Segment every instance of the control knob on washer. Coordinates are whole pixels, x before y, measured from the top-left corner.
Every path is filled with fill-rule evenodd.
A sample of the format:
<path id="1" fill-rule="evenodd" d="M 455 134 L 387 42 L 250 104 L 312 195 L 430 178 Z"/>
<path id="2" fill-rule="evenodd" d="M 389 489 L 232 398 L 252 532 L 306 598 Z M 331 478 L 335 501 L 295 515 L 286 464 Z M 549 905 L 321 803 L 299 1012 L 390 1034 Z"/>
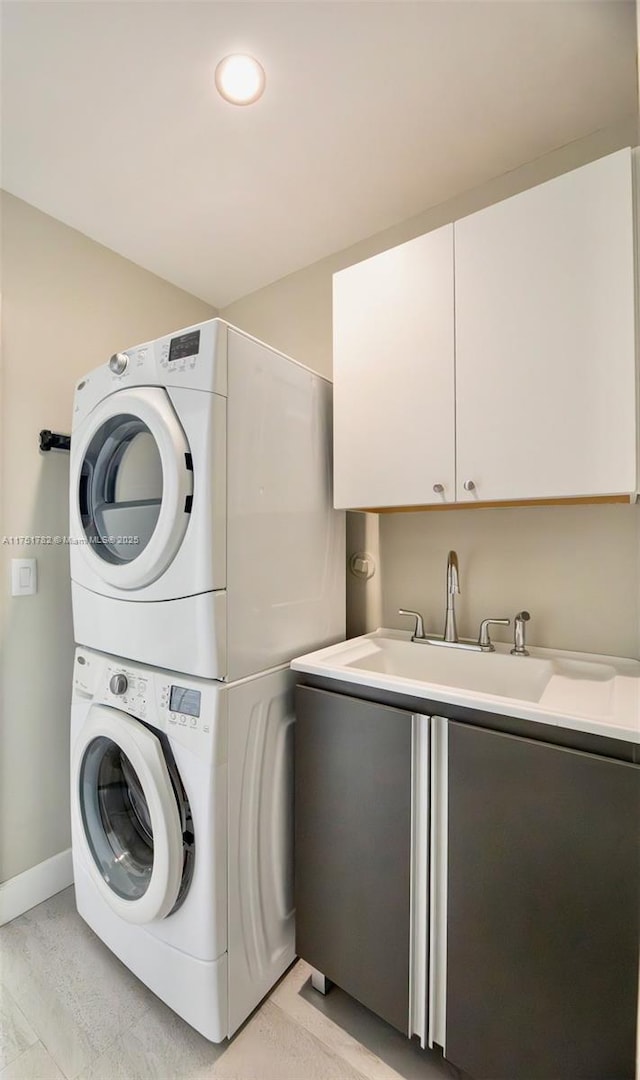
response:
<path id="1" fill-rule="evenodd" d="M 121 696 L 125 694 L 128 688 L 128 681 L 126 676 L 121 673 L 113 675 L 110 680 L 109 685 L 110 690 L 114 695 Z"/>

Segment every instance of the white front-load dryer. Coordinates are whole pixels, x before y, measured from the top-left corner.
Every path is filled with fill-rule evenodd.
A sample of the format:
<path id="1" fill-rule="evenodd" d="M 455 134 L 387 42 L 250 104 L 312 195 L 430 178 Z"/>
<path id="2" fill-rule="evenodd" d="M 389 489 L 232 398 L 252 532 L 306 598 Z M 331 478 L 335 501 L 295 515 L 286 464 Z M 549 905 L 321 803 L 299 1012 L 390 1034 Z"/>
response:
<path id="1" fill-rule="evenodd" d="M 215 319 L 172 339 L 176 353 L 202 352 L 208 363 L 199 362 L 198 355 L 169 359 L 171 343 L 151 342 L 112 359 L 82 379 L 75 391 L 70 464 L 70 561 L 75 634 L 77 642 L 145 662 L 215 678 L 227 677 L 226 634 L 226 326 Z"/>
<path id="2" fill-rule="evenodd" d="M 235 683 L 223 685 L 145 667 L 82 648 L 75 657 L 71 731 L 71 805 L 74 878 L 79 913 L 109 948 L 159 997 L 211 1041 L 219 1042 L 233 1033 L 294 959 L 291 834 L 293 705 L 291 672 L 283 668 Z"/>
<path id="3" fill-rule="evenodd" d="M 216 318 L 120 353 L 81 380 L 75 390 L 70 463 L 70 561 L 75 639 L 80 645 L 206 678 L 235 680 L 291 660 L 294 656 L 341 638 L 344 632 L 344 516 L 331 507 L 331 387 L 326 380 Z"/>

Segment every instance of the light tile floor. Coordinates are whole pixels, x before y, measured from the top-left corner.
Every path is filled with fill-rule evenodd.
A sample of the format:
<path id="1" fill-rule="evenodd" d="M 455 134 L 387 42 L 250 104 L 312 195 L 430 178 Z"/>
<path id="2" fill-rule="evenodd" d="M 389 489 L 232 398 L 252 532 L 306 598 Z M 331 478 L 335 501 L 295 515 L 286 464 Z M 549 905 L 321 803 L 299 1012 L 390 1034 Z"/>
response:
<path id="1" fill-rule="evenodd" d="M 66 890 L 0 929 L 0 1080 L 255 1080 L 449 1080 L 462 1076 L 436 1053 L 426 1053 L 335 987 L 325 998 L 310 987 L 308 965 L 298 961 L 233 1039 L 215 1047 L 167 1008 L 114 957 L 77 915 L 72 888 Z"/>

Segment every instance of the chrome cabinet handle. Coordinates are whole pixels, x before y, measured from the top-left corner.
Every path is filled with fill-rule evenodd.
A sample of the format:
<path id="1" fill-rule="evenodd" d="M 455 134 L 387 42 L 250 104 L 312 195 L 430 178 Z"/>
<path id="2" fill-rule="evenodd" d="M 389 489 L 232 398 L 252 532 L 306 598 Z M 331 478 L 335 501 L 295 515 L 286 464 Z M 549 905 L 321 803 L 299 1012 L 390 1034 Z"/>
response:
<path id="1" fill-rule="evenodd" d="M 415 620 L 414 632 L 412 636 L 412 640 L 420 638 L 421 640 L 425 637 L 423 617 L 419 612 L 407 609 L 398 609 L 398 613 L 404 616 L 413 617 Z"/>
<path id="2" fill-rule="evenodd" d="M 433 486 L 433 491 L 438 494 L 443 493 L 444 491 L 444 485 L 441 483 L 435 483 Z"/>
<path id="3" fill-rule="evenodd" d="M 463 485 L 465 491 L 471 491 L 475 490 L 476 486 L 475 482 L 472 480 L 466 480 Z"/>

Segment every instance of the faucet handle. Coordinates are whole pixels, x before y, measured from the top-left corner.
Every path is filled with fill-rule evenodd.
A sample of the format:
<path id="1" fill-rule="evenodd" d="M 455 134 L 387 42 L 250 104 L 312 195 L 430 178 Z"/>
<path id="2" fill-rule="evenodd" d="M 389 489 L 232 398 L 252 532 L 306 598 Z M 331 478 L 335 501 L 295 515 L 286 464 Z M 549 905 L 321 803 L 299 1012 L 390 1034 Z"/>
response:
<path id="1" fill-rule="evenodd" d="M 498 619 L 486 619 L 481 622 L 480 631 L 478 642 L 479 647 L 484 651 L 491 652 L 496 650 L 490 639 L 489 630 L 489 625 L 502 625 L 506 626 L 510 625 L 510 618 L 500 618 Z"/>
<path id="2" fill-rule="evenodd" d="M 408 609 L 398 609 L 398 614 L 405 616 L 413 617 L 415 620 L 414 632 L 412 636 L 412 640 L 425 638 L 423 617 L 419 612 Z"/>

